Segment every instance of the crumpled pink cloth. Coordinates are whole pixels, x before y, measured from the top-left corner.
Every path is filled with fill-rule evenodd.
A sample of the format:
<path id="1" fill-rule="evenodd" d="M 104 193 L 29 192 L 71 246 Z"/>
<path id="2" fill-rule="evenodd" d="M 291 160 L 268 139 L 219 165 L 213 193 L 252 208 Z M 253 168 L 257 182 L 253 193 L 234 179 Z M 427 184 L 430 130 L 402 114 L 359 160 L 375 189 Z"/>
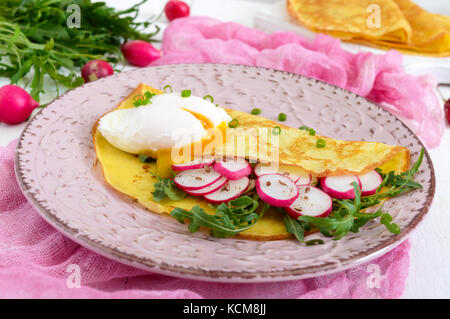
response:
<path id="1" fill-rule="evenodd" d="M 276 283 L 234 284 L 228 283 L 214 283 L 181 279 L 150 273 L 118 263 L 95 253 L 79 245 L 66 237 L 47 224 L 30 205 L 21 192 L 14 173 L 14 155 L 16 140 L 7 147 L 0 147 L 0 298 L 180 298 L 184 299 L 195 298 L 393 298 L 400 297 L 404 289 L 409 267 L 409 242 L 404 243 L 376 260 L 339 273 L 308 279 Z M 72 265 L 79 265 L 80 288 L 74 288 Z"/>
<path id="2" fill-rule="evenodd" d="M 224 298 L 398 298 L 403 293 L 409 266 L 409 241 L 375 260 L 338 273 L 309 279 L 277 283 L 242 284 L 214 283 L 180 279 L 146 272 L 107 259 L 73 242 L 47 224 L 30 205 L 23 196 L 15 178 L 13 158 L 16 142 L 12 142 L 7 148 L 0 147 L 0 298 Z M 405 74 L 401 67 L 401 55 L 394 51 L 378 56 L 366 53 L 354 55 L 339 48 L 339 41 L 327 36 L 319 35 L 314 41 L 310 42 L 292 33 L 275 33 L 270 35 L 232 23 L 222 23 L 214 19 L 194 17 L 174 20 L 164 34 L 163 46 L 164 56 L 154 64 L 207 62 L 245 64 L 276 68 L 311 76 L 349 89 L 375 101 L 399 115 L 416 131 L 429 146 L 438 146 L 442 131 L 442 115 L 436 107 L 437 101 L 432 90 L 434 83 L 427 77 L 415 77 Z M 73 265 L 79 265 L 81 288 L 73 288 Z"/>
<path id="3" fill-rule="evenodd" d="M 397 51 L 392 50 L 383 55 L 375 55 L 369 52 L 351 53 L 341 49 L 339 40 L 319 33 L 314 40 L 308 40 L 291 32 L 277 32 L 269 34 L 234 23 L 224 23 L 215 19 L 204 17 L 189 17 L 173 21 L 165 31 L 162 44 L 163 56 L 152 65 L 183 63 L 224 63 L 252 65 L 283 70 L 308 76 L 328 82 L 366 97 L 396 115 L 420 137 L 427 147 L 437 147 L 440 143 L 445 127 L 443 111 L 436 93 L 436 83 L 433 77 L 429 75 L 414 76 L 406 73 L 402 66 L 402 55 Z"/>

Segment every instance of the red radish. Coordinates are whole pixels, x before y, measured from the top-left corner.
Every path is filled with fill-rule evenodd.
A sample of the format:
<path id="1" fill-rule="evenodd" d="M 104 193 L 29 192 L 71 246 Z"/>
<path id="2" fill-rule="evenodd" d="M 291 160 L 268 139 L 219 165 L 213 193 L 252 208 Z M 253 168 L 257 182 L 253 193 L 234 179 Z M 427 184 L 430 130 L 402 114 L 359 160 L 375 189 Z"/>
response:
<path id="1" fill-rule="evenodd" d="M 189 6 L 184 2 L 182 1 L 175 0 L 172 0 L 168 1 L 164 9 L 165 13 L 166 16 L 169 21 L 171 21 L 178 18 L 189 16 L 190 10 Z"/>
<path id="2" fill-rule="evenodd" d="M 331 196 L 338 199 L 351 199 L 355 198 L 355 194 L 353 186 L 354 182 L 358 183 L 361 189 L 361 183 L 358 177 L 354 175 L 342 175 L 340 176 L 333 176 L 325 177 L 320 180 L 322 190 L 329 194 Z"/>
<path id="3" fill-rule="evenodd" d="M 267 174 L 277 173 L 278 171 L 279 166 L 274 163 L 270 164 L 263 164 L 259 163 L 255 166 L 254 171 L 255 175 L 258 177 L 262 175 Z"/>
<path id="4" fill-rule="evenodd" d="M 358 177 L 361 183 L 361 195 L 364 196 L 373 195 L 382 182 L 383 180 L 380 174 L 374 170 L 362 175 L 358 175 Z"/>
<path id="5" fill-rule="evenodd" d="M 259 176 L 264 174 L 277 173 L 287 176 L 292 179 L 292 181 L 298 185 L 309 185 L 311 181 L 311 174 L 306 171 L 302 168 L 297 166 L 291 165 L 279 165 L 277 170 L 275 165 L 269 165 L 257 164 L 254 170 L 256 175 Z"/>
<path id="6" fill-rule="evenodd" d="M 175 171 L 181 171 L 195 169 L 199 169 L 207 166 L 211 166 L 215 163 L 213 158 L 205 158 L 203 159 L 197 159 L 193 161 L 186 163 L 180 164 L 176 164 L 172 165 L 172 169 Z"/>
<path id="7" fill-rule="evenodd" d="M 0 88 L 0 121 L 9 124 L 18 124 L 23 122 L 27 120 L 30 116 L 33 110 L 39 106 L 38 102 L 37 102 L 23 89 L 17 86 L 13 85 L 6 85 Z"/>
<path id="8" fill-rule="evenodd" d="M 252 170 L 251 165 L 245 160 L 230 160 L 225 159 L 221 161 L 216 161 L 213 167 L 218 172 L 222 175 L 231 180 L 236 180 L 251 174 Z"/>
<path id="9" fill-rule="evenodd" d="M 201 196 L 209 194 L 217 190 L 223 186 L 228 182 L 227 178 L 222 176 L 222 177 L 217 180 L 217 181 L 206 187 L 196 190 L 184 190 L 188 195 L 195 196 Z"/>
<path id="10" fill-rule="evenodd" d="M 204 197 L 206 200 L 212 203 L 217 204 L 230 201 L 240 196 L 248 189 L 249 183 L 249 178 L 246 176 L 242 178 L 237 180 L 230 180 L 223 186 L 214 192 L 206 195 Z"/>
<path id="11" fill-rule="evenodd" d="M 256 187 L 257 193 L 262 200 L 267 203 L 273 206 L 278 207 L 287 207 L 291 205 L 297 198 L 299 193 L 296 184 L 288 177 L 277 173 L 272 174 L 267 174 L 259 176 L 256 182 Z"/>
<path id="12" fill-rule="evenodd" d="M 123 54 L 128 62 L 134 66 L 143 67 L 147 66 L 151 63 L 161 57 L 161 52 L 155 48 L 149 43 L 141 40 L 132 40 L 134 41 L 129 41 L 123 44 L 121 49 Z"/>
<path id="13" fill-rule="evenodd" d="M 212 184 L 222 177 L 221 175 L 212 168 L 208 166 L 203 168 L 183 171 L 174 177 L 174 182 L 176 186 L 184 190 L 198 190 L 202 188 L 206 187 Z"/>
<path id="14" fill-rule="evenodd" d="M 84 65 L 81 71 L 81 74 L 85 82 L 91 82 L 107 76 L 111 75 L 115 72 L 114 71 L 112 67 L 108 62 L 101 60 L 92 60 Z"/>
<path id="15" fill-rule="evenodd" d="M 284 208 L 288 215 L 289 215 L 295 219 L 302 215 L 318 217 L 326 217 L 331 213 L 332 209 L 332 198 L 327 194 L 321 190 L 315 187 L 311 186 L 298 186 L 299 195 L 295 201 L 288 207 Z"/>

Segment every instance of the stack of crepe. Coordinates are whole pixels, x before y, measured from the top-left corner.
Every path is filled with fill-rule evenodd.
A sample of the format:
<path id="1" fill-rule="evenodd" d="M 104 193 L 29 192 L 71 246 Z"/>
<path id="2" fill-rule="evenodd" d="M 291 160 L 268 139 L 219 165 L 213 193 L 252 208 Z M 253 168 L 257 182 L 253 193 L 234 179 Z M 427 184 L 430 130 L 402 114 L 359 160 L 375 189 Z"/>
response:
<path id="1" fill-rule="evenodd" d="M 348 41 L 387 49 L 394 48 L 407 53 L 436 56 L 450 56 L 450 17 L 427 12 L 409 0 L 287 0 L 288 13 L 298 22 L 304 26 L 316 32 L 329 34 L 335 37 Z"/>

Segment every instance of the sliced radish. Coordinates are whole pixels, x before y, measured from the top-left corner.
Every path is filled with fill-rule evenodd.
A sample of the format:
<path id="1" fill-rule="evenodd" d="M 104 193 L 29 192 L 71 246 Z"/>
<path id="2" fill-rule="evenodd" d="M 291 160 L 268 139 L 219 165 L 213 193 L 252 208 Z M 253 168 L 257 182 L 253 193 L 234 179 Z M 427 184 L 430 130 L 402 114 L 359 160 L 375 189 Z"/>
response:
<path id="1" fill-rule="evenodd" d="M 190 190 L 184 189 L 184 193 L 185 191 L 188 195 L 195 196 L 201 196 L 209 194 L 217 190 L 226 184 L 228 180 L 226 177 L 222 176 L 222 177 L 217 180 L 217 181 L 206 187 L 196 190 Z"/>
<path id="2" fill-rule="evenodd" d="M 202 159 L 197 159 L 193 161 L 187 163 L 179 164 L 173 164 L 171 168 L 175 171 L 182 171 L 186 170 L 199 169 L 207 166 L 211 166 L 215 163 L 213 158 L 204 158 Z"/>
<path id="3" fill-rule="evenodd" d="M 249 184 L 249 178 L 246 176 L 242 178 L 237 180 L 230 180 L 223 186 L 214 192 L 204 196 L 205 199 L 210 202 L 216 204 L 227 202 L 236 198 L 243 194 L 248 188 Z"/>
<path id="4" fill-rule="evenodd" d="M 262 175 L 276 173 L 278 172 L 278 167 L 277 165 L 263 164 L 259 163 L 255 166 L 254 171 L 255 175 L 258 177 Z"/>
<path id="5" fill-rule="evenodd" d="M 325 177 L 320 180 L 322 190 L 329 194 L 331 196 L 338 199 L 351 199 L 355 198 L 355 194 L 353 186 L 354 182 L 358 183 L 361 189 L 361 183 L 359 179 L 356 175 L 342 175 L 340 176 L 333 176 Z"/>
<path id="6" fill-rule="evenodd" d="M 296 219 L 302 215 L 318 217 L 326 217 L 331 213 L 332 209 L 332 198 L 328 194 L 317 188 L 312 186 L 298 186 L 299 195 L 295 201 L 288 207 L 284 208 L 288 215 Z"/>
<path id="7" fill-rule="evenodd" d="M 361 195 L 364 196 L 373 195 L 382 182 L 383 180 L 380 174 L 374 170 L 362 175 L 358 175 L 358 177 L 361 183 Z"/>
<path id="8" fill-rule="evenodd" d="M 306 171 L 302 168 L 297 166 L 291 165 L 279 165 L 278 170 L 275 165 L 269 165 L 257 164 L 254 170 L 256 175 L 259 176 L 266 174 L 277 173 L 287 176 L 292 179 L 292 181 L 298 185 L 309 185 L 311 181 L 311 174 Z"/>
<path id="9" fill-rule="evenodd" d="M 257 193 L 262 200 L 267 203 L 273 206 L 278 207 L 288 207 L 295 201 L 298 196 L 298 192 L 297 185 L 288 177 L 281 174 L 275 173 L 273 174 L 267 174 L 259 176 L 256 182 L 256 187 Z"/>
<path id="10" fill-rule="evenodd" d="M 225 159 L 217 162 L 213 165 L 214 169 L 222 175 L 231 180 L 237 180 L 243 177 L 251 174 L 252 170 L 251 165 L 245 160 L 230 160 Z"/>
<path id="11" fill-rule="evenodd" d="M 187 170 L 183 171 L 174 177 L 174 182 L 177 186 L 183 190 L 198 190 L 202 188 L 206 187 L 212 184 L 222 177 L 221 175 L 212 168 L 208 166 L 200 169 Z"/>

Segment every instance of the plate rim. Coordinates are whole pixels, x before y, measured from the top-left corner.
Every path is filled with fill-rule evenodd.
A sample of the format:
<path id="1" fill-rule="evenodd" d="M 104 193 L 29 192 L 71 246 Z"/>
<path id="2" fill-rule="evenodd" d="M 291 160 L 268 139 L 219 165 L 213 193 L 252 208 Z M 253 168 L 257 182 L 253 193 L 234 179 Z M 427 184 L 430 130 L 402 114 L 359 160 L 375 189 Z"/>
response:
<path id="1" fill-rule="evenodd" d="M 244 283 L 253 282 L 278 282 L 315 277 L 338 272 L 356 266 L 374 259 L 386 253 L 404 242 L 428 213 L 434 198 L 436 186 L 435 172 L 433 163 L 427 149 L 417 135 L 398 117 L 367 98 L 349 90 L 321 80 L 295 73 L 276 69 L 256 66 L 224 63 L 183 63 L 181 64 L 171 64 L 135 69 L 119 73 L 117 75 L 138 72 L 148 68 L 161 68 L 173 66 L 179 67 L 213 65 L 266 70 L 272 72 L 276 72 L 326 85 L 332 88 L 363 99 L 382 112 L 394 117 L 413 137 L 424 150 L 424 155 L 429 163 L 430 173 L 430 184 L 429 191 L 426 195 L 426 200 L 418 214 L 398 235 L 390 237 L 387 241 L 346 259 L 338 264 L 334 263 L 328 263 L 307 268 L 294 268 L 287 270 L 261 272 L 229 271 L 206 270 L 156 262 L 149 258 L 142 258 L 107 246 L 82 234 L 78 234 L 78 230 L 72 228 L 55 216 L 43 206 L 39 202 L 29 191 L 19 166 L 20 155 L 18 151 L 21 147 L 26 131 L 33 122 L 42 113 L 44 107 L 30 119 L 22 131 L 15 149 L 14 162 L 15 173 L 21 190 L 28 201 L 37 212 L 53 227 L 82 246 L 87 248 L 103 256 L 121 263 L 144 270 L 161 274 L 189 279 L 206 281 Z M 93 81 L 82 85 L 66 92 L 50 102 L 47 107 L 61 99 L 70 92 L 82 89 L 97 81 Z"/>

